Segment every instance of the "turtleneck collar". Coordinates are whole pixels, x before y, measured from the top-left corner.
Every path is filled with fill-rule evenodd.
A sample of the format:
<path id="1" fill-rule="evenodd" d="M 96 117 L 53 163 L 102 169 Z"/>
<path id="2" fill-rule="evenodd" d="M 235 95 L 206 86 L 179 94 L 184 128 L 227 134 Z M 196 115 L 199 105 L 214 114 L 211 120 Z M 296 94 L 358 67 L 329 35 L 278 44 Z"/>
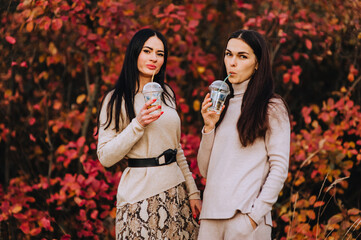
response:
<path id="1" fill-rule="evenodd" d="M 243 82 L 238 84 L 232 84 L 232 87 L 234 91 L 234 95 L 236 95 L 234 96 L 244 94 L 247 88 L 248 84 L 250 80 L 247 80 Z"/>

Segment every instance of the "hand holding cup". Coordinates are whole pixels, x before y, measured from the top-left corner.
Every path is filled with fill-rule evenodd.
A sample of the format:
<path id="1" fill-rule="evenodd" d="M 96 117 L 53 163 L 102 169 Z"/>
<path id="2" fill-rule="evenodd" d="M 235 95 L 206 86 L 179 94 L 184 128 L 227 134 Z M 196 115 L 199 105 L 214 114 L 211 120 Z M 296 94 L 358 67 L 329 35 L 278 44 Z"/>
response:
<path id="1" fill-rule="evenodd" d="M 220 114 L 223 110 L 225 106 L 223 105 L 219 112 L 213 111 L 208 109 L 212 106 L 212 102 L 209 93 L 208 92 L 202 104 L 201 112 L 204 122 L 204 131 L 205 133 L 209 132 L 214 129 L 216 124 L 219 120 L 220 116 Z"/>
<path id="2" fill-rule="evenodd" d="M 163 111 L 159 111 L 161 107 L 160 105 L 152 106 L 156 100 L 157 99 L 152 99 L 148 101 L 147 101 L 143 107 L 140 111 L 136 118 L 137 118 L 138 122 L 144 127 L 155 121 L 164 113 Z"/>

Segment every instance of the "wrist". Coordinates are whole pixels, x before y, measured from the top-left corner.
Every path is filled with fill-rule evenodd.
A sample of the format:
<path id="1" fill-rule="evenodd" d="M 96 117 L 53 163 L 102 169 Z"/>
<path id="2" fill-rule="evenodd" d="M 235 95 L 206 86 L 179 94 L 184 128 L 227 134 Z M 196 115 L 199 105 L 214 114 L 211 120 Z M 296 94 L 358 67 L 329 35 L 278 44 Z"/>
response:
<path id="1" fill-rule="evenodd" d="M 215 127 L 216 126 L 209 126 L 205 125 L 204 128 L 204 133 L 208 133 L 212 131 Z"/>

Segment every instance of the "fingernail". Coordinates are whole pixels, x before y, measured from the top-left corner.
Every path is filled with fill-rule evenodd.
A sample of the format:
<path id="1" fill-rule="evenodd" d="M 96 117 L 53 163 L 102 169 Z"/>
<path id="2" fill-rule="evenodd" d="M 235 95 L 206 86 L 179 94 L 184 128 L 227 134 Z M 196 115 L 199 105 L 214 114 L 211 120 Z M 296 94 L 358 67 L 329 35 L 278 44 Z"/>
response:
<path id="1" fill-rule="evenodd" d="M 196 218 L 197 217 L 196 214 L 193 214 L 193 218 Z"/>
<path id="2" fill-rule="evenodd" d="M 159 109 L 162 107 L 159 105 L 158 108 Z"/>
<path id="3" fill-rule="evenodd" d="M 161 114 L 165 113 L 163 112 L 162 110 Z"/>
<path id="4" fill-rule="evenodd" d="M 157 100 L 155 99 L 151 100 L 154 102 Z"/>

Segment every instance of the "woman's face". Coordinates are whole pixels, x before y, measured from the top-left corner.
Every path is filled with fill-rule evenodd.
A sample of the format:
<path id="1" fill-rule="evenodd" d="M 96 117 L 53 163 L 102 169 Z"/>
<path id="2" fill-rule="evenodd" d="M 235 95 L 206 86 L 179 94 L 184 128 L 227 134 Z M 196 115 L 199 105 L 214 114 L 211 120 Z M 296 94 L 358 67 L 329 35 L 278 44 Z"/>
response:
<path id="1" fill-rule="evenodd" d="M 152 37 L 151 37 L 145 42 L 143 47 L 138 57 L 137 64 L 137 65 L 139 72 L 139 77 L 142 78 L 151 78 L 155 70 L 155 74 L 157 74 L 162 66 L 164 62 L 164 46 L 162 42 L 158 37 L 154 36 Z"/>
<path id="2" fill-rule="evenodd" d="M 251 47 L 242 40 L 235 38 L 231 38 L 228 42 L 226 49 L 224 58 L 224 62 L 226 67 L 227 74 L 231 74 L 232 75 L 228 78 L 230 83 L 235 84 L 241 83 L 251 78 L 254 72 L 258 67 L 257 59 Z"/>

